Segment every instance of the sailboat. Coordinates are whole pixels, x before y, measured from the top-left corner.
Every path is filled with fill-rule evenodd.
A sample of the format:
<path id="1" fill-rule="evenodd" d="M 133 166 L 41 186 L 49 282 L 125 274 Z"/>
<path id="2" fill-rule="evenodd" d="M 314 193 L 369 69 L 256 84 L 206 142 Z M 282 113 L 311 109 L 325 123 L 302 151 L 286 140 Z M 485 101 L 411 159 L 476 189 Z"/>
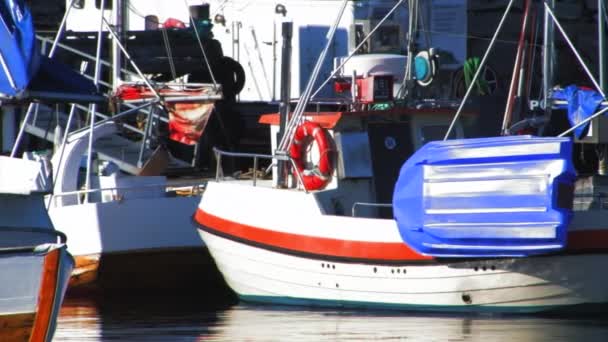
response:
<path id="1" fill-rule="evenodd" d="M 4 281 L 0 293 L 0 341 L 51 341 L 55 331 L 57 319 L 74 262 L 73 258 L 67 250 L 65 234 L 54 229 L 44 204 L 44 196 L 51 191 L 50 165 L 42 159 L 0 156 L 0 278 Z M 1 1 L 0 6 L 0 20 L 3 24 L 0 34 L 1 39 L 0 56 L 2 67 L 0 74 L 0 87 L 2 102 L 27 101 L 26 94 L 34 77 L 40 73 L 42 69 L 37 49 L 34 44 L 32 23 L 29 11 L 21 1 Z"/>
<path id="2" fill-rule="evenodd" d="M 69 114 L 60 113 L 47 106 L 35 104 L 29 107 L 21 126 L 20 136 L 26 132 L 55 141 L 55 152 L 51 160 L 53 168 L 53 192 L 47 198 L 47 206 L 52 223 L 61 229 L 70 239 L 69 251 L 75 256 L 76 266 L 70 280 L 70 292 L 75 294 L 101 290 L 107 293 L 127 291 L 141 293 L 148 291 L 186 289 L 205 282 L 209 289 L 223 285 L 213 271 L 214 265 L 206 250 L 200 247 L 200 238 L 193 228 L 189 215 L 197 206 L 204 183 L 196 178 L 172 184 L 163 173 L 169 164 L 188 168 L 190 164 L 173 157 L 164 145 L 158 143 L 156 132 L 162 124 L 168 127 L 169 138 L 190 145 L 198 141 L 214 108 L 214 102 L 222 98 L 220 84 L 201 84 L 182 82 L 152 82 L 141 72 L 118 37 L 104 11 L 99 11 L 96 55 L 87 60 L 95 65 L 93 77 L 85 74 L 96 90 L 108 85 L 101 77 L 105 64 L 101 59 L 103 35 L 113 36 L 115 52 L 131 63 L 135 73 L 121 68 L 122 57 L 115 58 L 112 71 L 116 85 L 111 90 L 112 97 L 102 96 L 95 102 L 64 100 Z M 70 1 L 57 35 L 50 45 L 49 60 L 53 60 L 57 51 L 74 51 L 60 42 L 69 14 L 76 1 Z M 104 115 L 108 101 L 115 103 L 118 110 L 110 115 Z M 183 35 L 189 37 L 196 45 L 198 34 L 184 29 Z M 209 273 L 191 272 L 195 268 L 209 268 Z M 136 115 L 143 119 L 145 127 L 138 126 Z M 84 124 L 77 125 L 85 116 L 89 120 Z M 128 76 L 130 80 L 119 80 L 121 74 Z M 47 127 L 52 124 L 56 125 L 55 130 Z M 77 51 L 77 56 L 88 56 Z"/>
<path id="3" fill-rule="evenodd" d="M 559 137 L 539 137 L 523 135 L 465 139 L 463 107 L 512 6 L 510 1 L 492 40 L 454 117 L 454 108 L 427 104 L 379 109 L 375 105 L 392 101 L 392 77 L 359 69 L 352 79 L 353 110 L 336 112 L 304 111 L 317 73 L 312 74 L 308 87 L 292 113 L 284 99 L 280 113 L 260 117 L 279 137 L 273 134 L 273 156 L 217 152 L 218 158 L 235 157 L 272 160 L 273 180 L 234 180 L 218 174 L 215 182 L 209 182 L 194 217 L 201 236 L 227 282 L 243 301 L 248 302 L 342 308 L 373 308 L 422 311 L 527 313 L 601 310 L 608 303 L 607 278 L 595 269 L 608 260 L 604 211 L 593 204 L 602 185 L 596 174 L 593 181 L 578 178 L 572 161 L 573 141 L 564 133 Z M 551 16 L 553 5 L 546 3 L 547 34 L 558 20 Z M 284 31 L 283 56 L 289 55 L 289 28 Z M 551 101 L 552 89 L 545 88 L 545 96 Z M 551 34 L 544 44 L 550 46 Z M 344 9 L 344 0 L 336 23 Z M 330 46 L 331 33 L 325 49 Z M 405 91 L 412 89 L 406 82 Z"/>

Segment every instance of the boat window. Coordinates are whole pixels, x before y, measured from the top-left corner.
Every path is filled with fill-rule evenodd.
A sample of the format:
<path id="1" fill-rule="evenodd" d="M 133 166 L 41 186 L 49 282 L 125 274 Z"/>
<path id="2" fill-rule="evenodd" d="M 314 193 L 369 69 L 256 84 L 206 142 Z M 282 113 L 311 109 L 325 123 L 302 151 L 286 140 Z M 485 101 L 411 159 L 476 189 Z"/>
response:
<path id="1" fill-rule="evenodd" d="M 5 3 L 1 5 L 0 6 L 0 15 L 4 24 L 11 33 L 14 33 L 15 29 L 16 29 L 14 20 L 12 16 L 9 8 L 8 8 L 6 3 Z"/>

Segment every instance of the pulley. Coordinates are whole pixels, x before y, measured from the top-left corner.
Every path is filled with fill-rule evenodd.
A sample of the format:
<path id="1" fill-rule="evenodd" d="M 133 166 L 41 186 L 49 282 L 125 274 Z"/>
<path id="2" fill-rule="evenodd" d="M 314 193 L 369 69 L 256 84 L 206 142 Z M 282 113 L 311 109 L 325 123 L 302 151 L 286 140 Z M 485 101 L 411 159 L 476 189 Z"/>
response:
<path id="1" fill-rule="evenodd" d="M 414 75 L 416 80 L 419 85 L 425 87 L 431 84 L 436 74 L 437 70 L 437 62 L 434 49 L 430 48 L 432 49 L 421 51 L 415 56 L 414 61 Z"/>

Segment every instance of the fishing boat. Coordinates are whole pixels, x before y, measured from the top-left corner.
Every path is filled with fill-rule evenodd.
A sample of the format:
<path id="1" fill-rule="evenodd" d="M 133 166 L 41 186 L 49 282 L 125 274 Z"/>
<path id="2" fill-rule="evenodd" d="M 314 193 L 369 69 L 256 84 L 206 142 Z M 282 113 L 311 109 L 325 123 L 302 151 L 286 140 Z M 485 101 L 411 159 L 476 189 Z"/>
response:
<path id="1" fill-rule="evenodd" d="M 0 293 L 0 340 L 5 341 L 51 341 L 55 331 L 57 319 L 74 261 L 67 249 L 65 235 L 54 229 L 44 204 L 44 196 L 52 190 L 49 163 L 34 157 L 23 159 L 0 155 L 0 278 L 4 281 Z M 45 65 L 41 65 L 37 48 L 33 44 L 33 27 L 29 11 L 21 2 L 3 1 L 0 5 L 0 20 L 3 24 L 0 34 L 1 39 L 0 58 L 3 67 L 0 73 L 0 95 L 3 105 L 28 98 L 27 94 L 34 86 L 34 80 L 44 69 Z"/>
<path id="2" fill-rule="evenodd" d="M 523 127 L 537 133 L 550 121 L 550 114 L 527 118 L 515 124 L 510 122 L 511 109 L 505 115 L 503 137 L 468 138 L 465 104 L 514 2 L 510 1 L 461 103 L 453 108 L 437 102 L 410 102 L 410 106 L 382 108 L 392 101 L 392 75 L 375 74 L 362 67 L 351 77 L 352 101 L 350 110 L 334 112 L 305 111 L 319 64 L 292 114 L 284 95 L 280 114 L 263 115 L 260 121 L 271 125 L 273 155 L 234 154 L 216 150 L 218 158 L 235 157 L 272 160 L 272 179 L 237 180 L 218 173 L 215 182 L 209 182 L 194 217 L 201 236 L 230 287 L 245 301 L 254 303 L 453 312 L 537 313 L 542 312 L 603 310 L 608 300 L 604 275 L 596 268 L 608 259 L 608 231 L 602 224 L 605 213 L 601 192 L 606 183 L 602 174 L 583 175 L 574 167 L 573 149 L 578 148 L 567 134 L 600 116 L 605 110 L 574 121 L 572 127 L 557 137 L 513 134 Z M 554 4 L 546 1 L 545 45 L 544 94 L 548 114 L 558 101 L 551 86 L 550 66 L 554 26 L 561 27 L 553 14 Z M 406 92 L 425 81 L 430 59 L 410 61 L 404 86 Z M 507 103 L 512 104 L 518 93 L 516 71 Z M 283 56 L 289 56 L 289 28 L 284 29 Z M 524 44 L 520 42 L 514 69 L 520 70 Z M 330 31 L 325 49 L 329 47 L 333 31 Z M 527 1 L 524 13 L 529 13 L 531 2 Z"/>

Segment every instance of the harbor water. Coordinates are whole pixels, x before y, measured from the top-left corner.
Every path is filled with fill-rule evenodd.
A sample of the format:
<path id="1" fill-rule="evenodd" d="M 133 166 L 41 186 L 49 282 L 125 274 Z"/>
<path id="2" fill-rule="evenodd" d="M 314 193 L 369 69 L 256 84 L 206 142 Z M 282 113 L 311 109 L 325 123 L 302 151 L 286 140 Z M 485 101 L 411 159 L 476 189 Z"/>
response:
<path id="1" fill-rule="evenodd" d="M 383 311 L 319 310 L 293 307 L 249 305 L 234 301 L 200 300 L 189 296 L 177 297 L 157 295 L 137 298 L 127 298 L 67 299 L 62 308 L 54 341 L 60 342 L 129 341 L 169 341 L 182 342 L 215 341 L 485 341 L 608 341 L 608 317 L 586 316 L 535 317 L 531 316 L 459 315 L 437 315 Z"/>

